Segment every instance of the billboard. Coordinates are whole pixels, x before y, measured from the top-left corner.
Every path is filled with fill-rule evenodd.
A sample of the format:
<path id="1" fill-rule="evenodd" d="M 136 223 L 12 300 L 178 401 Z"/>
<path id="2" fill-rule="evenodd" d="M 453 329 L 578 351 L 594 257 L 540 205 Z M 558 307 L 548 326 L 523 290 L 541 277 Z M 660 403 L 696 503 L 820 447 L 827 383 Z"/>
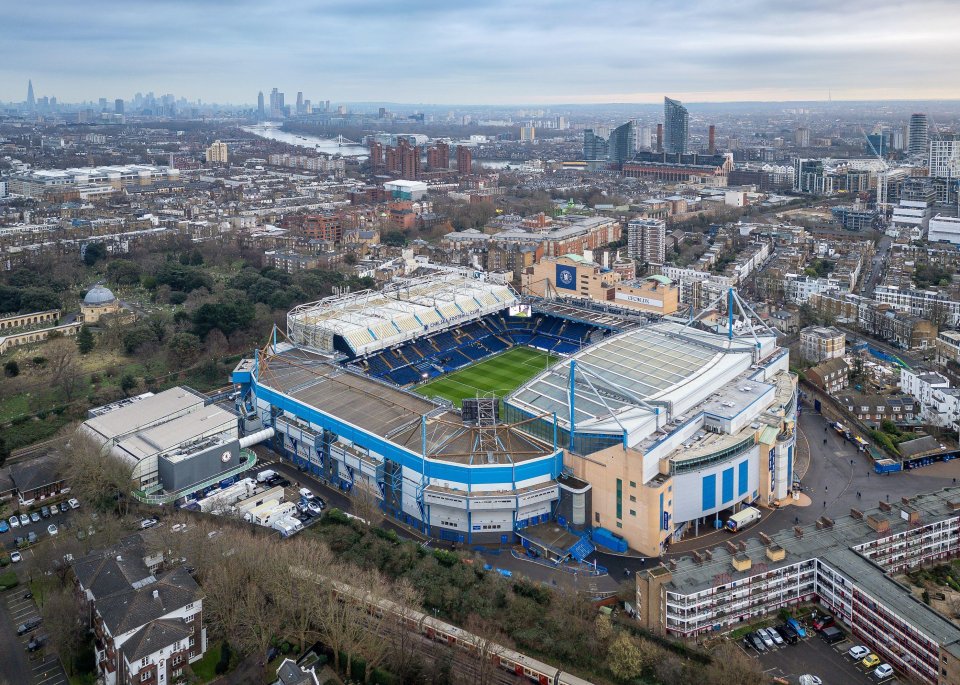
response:
<path id="1" fill-rule="evenodd" d="M 556 287 L 572 290 L 577 290 L 577 271 L 576 267 L 572 266 L 556 264 Z"/>
<path id="2" fill-rule="evenodd" d="M 616 291 L 615 295 L 615 299 L 649 306 L 658 307 L 658 308 L 663 307 L 663 301 L 644 297 L 620 291 Z"/>
<path id="3" fill-rule="evenodd" d="M 526 304 L 518 304 L 513 306 L 509 307 L 509 316 L 514 317 L 529 317 L 532 315 L 531 310 L 531 306 Z"/>

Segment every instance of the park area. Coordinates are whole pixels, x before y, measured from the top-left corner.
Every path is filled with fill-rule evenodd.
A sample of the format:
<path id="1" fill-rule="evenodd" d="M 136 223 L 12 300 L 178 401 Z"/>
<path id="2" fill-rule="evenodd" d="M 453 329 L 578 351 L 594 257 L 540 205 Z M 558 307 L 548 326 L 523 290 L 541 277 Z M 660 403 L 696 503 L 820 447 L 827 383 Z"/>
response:
<path id="1" fill-rule="evenodd" d="M 449 400 L 459 407 L 463 399 L 486 395 L 492 393 L 499 397 L 504 397 L 525 382 L 553 364 L 559 358 L 546 352 L 527 347 L 514 347 L 498 355 L 424 384 L 415 389 L 417 393 L 430 398 L 440 397 Z"/>

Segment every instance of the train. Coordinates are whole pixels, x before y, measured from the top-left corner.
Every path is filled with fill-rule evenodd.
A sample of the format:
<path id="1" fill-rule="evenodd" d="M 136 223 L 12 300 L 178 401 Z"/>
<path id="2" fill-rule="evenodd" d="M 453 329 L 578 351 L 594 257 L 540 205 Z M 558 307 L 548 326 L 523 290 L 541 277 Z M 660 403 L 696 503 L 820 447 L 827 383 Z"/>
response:
<path id="1" fill-rule="evenodd" d="M 363 603 L 367 611 L 380 617 L 386 612 L 392 615 L 408 630 L 475 656 L 484 655 L 498 668 L 541 685 L 593 685 L 592 682 L 531 657 L 499 645 L 437 618 L 401 605 L 385 598 L 375 598 L 369 593 L 339 581 L 325 578 L 319 574 L 301 567 L 290 567 L 291 574 L 315 582 L 329 581 L 338 597 L 348 597 L 352 600 Z"/>

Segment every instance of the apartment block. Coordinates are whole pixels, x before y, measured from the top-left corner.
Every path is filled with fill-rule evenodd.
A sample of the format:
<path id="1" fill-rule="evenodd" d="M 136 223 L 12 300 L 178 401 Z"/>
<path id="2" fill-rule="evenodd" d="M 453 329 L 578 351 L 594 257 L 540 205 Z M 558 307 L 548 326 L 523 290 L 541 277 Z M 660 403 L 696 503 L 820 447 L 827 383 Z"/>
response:
<path id="1" fill-rule="evenodd" d="M 809 326 L 800 331 L 800 355 L 804 360 L 818 362 L 841 357 L 845 354 L 845 334 L 835 327 Z"/>
<path id="2" fill-rule="evenodd" d="M 883 502 L 869 511 L 854 510 L 835 521 L 822 516 L 814 525 L 787 529 L 692 554 L 636 575 L 638 619 L 647 629 L 686 638 L 730 628 L 771 615 L 785 607 L 818 601 L 846 625 L 855 638 L 912 680 L 937 685 L 960 683 L 960 628 L 914 596 L 908 589 L 893 579 L 894 574 L 960 556 L 960 488 L 950 488 L 892 503 Z"/>

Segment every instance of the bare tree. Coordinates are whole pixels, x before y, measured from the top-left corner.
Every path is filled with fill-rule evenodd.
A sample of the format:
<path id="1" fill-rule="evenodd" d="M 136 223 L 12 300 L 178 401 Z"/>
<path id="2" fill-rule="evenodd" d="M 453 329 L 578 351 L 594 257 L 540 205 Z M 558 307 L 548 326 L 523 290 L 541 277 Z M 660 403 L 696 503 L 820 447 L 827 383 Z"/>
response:
<path id="1" fill-rule="evenodd" d="M 406 578 L 401 578 L 393 584 L 391 600 L 396 604 L 396 613 L 392 615 L 394 634 L 391 644 L 392 651 L 390 660 L 396 673 L 403 679 L 412 670 L 422 646 L 419 637 L 421 633 L 422 624 L 426 617 L 422 610 L 423 597 L 421 592 Z"/>
<path id="2" fill-rule="evenodd" d="M 49 342 L 44 350 L 44 355 L 47 359 L 46 368 L 48 379 L 51 387 L 60 390 L 66 400 L 71 403 L 79 392 L 85 380 L 81 373 L 77 363 L 77 346 L 72 342 L 61 338 Z"/>
<path id="3" fill-rule="evenodd" d="M 110 452 L 109 446 L 102 446 L 88 436 L 76 434 L 67 447 L 61 450 L 60 470 L 77 495 L 104 511 L 115 508 L 123 515 L 127 513 L 129 496 L 132 486 L 131 476 L 133 467 Z"/>
<path id="4" fill-rule="evenodd" d="M 361 600 L 352 596 L 342 584 L 339 589 L 331 579 L 333 577 L 352 579 L 358 572 L 349 566 L 339 569 L 331 569 L 331 577 L 324 577 L 319 576 L 315 577 L 321 596 L 320 609 L 317 614 L 318 626 L 322 641 L 334 652 L 334 667 L 339 672 L 341 668 L 341 653 L 347 657 L 346 667 L 349 678 L 352 665 L 352 656 L 363 639 L 366 628 L 364 624 L 366 612 Z"/>
<path id="5" fill-rule="evenodd" d="M 56 590 L 47 597 L 41 611 L 44 623 L 44 630 L 53 646 L 59 654 L 69 675 L 74 675 L 76 658 L 82 648 L 85 632 L 84 618 L 85 609 L 69 585 Z"/>
<path id="6" fill-rule="evenodd" d="M 322 610 L 321 602 L 325 601 L 322 593 L 318 592 L 314 584 L 309 582 L 290 582 L 289 573 L 276 573 L 271 576 L 270 589 L 281 623 L 290 636 L 302 647 L 319 637 L 317 614 Z M 273 562 L 285 568 L 305 569 L 317 574 L 328 574 L 333 560 L 332 555 L 327 548 L 316 540 L 299 537 L 278 547 L 279 556 Z"/>
<path id="7" fill-rule="evenodd" d="M 354 514 L 368 522 L 372 526 L 379 525 L 382 515 L 382 510 L 380 507 L 380 499 L 379 494 L 374 487 L 367 485 L 366 481 L 358 479 L 355 483 L 352 493 L 352 509 Z"/>
<path id="8" fill-rule="evenodd" d="M 494 680 L 496 666 L 494 662 L 495 657 L 502 653 L 509 643 L 509 638 L 497 624 L 474 614 L 468 618 L 465 629 L 474 635 L 474 648 L 472 654 L 475 665 L 474 676 L 474 684 L 479 685 L 490 685 Z"/>

